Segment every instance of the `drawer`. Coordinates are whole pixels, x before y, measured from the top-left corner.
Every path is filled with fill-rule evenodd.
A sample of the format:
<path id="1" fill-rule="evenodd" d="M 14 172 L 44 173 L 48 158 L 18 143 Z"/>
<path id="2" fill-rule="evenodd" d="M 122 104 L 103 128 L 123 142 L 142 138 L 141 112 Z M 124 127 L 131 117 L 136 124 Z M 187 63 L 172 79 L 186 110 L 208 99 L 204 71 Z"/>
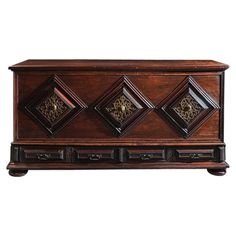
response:
<path id="1" fill-rule="evenodd" d="M 52 148 L 48 147 L 46 148 L 42 148 L 36 147 L 38 148 L 28 147 L 21 147 L 20 150 L 20 157 L 21 161 L 30 162 L 64 162 L 66 159 L 66 152 L 64 148 Z"/>
<path id="2" fill-rule="evenodd" d="M 74 149 L 73 153 L 74 159 L 74 161 L 79 162 L 91 162 L 89 163 L 95 162 L 93 163 L 102 162 L 116 162 L 117 160 L 116 156 L 115 155 L 115 150 L 113 149 Z"/>
<path id="3" fill-rule="evenodd" d="M 184 161 L 188 162 L 201 161 L 211 161 L 215 160 L 214 149 L 176 149 L 175 152 L 175 157 L 177 161 Z"/>
<path id="4" fill-rule="evenodd" d="M 165 160 L 165 154 L 164 149 L 148 150 L 132 149 L 127 149 L 127 161 L 137 161 L 141 162 L 156 161 L 160 161 Z"/>

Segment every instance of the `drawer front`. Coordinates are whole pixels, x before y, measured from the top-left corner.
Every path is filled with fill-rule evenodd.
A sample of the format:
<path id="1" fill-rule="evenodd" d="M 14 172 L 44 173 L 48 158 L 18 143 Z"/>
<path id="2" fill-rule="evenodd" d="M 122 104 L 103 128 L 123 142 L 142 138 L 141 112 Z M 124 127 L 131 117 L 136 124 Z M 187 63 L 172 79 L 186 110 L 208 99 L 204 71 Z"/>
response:
<path id="1" fill-rule="evenodd" d="M 20 157 L 21 161 L 28 162 L 62 162 L 66 161 L 66 152 L 64 148 L 39 148 L 25 147 L 21 147 L 20 152 Z"/>
<path id="2" fill-rule="evenodd" d="M 92 163 L 103 162 L 116 162 L 117 160 L 117 159 L 115 155 L 115 150 L 113 149 L 74 149 L 73 154 L 74 158 L 72 159 L 76 162 L 88 162 Z"/>
<path id="3" fill-rule="evenodd" d="M 196 161 L 213 161 L 216 159 L 214 153 L 214 149 L 176 149 L 175 152 L 175 156 L 177 161 L 195 162 Z"/>
<path id="4" fill-rule="evenodd" d="M 161 161 L 165 160 L 165 154 L 164 149 L 152 150 L 128 149 L 127 152 L 127 159 L 128 163 L 130 161 L 146 162 L 151 161 Z"/>

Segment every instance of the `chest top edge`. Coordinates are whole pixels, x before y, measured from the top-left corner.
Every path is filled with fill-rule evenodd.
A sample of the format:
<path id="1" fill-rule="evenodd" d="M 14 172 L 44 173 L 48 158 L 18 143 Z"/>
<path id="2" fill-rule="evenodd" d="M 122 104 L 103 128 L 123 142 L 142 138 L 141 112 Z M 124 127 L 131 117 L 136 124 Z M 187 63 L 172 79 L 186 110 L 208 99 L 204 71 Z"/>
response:
<path id="1" fill-rule="evenodd" d="M 113 72 L 122 71 L 147 72 L 217 72 L 224 71 L 230 67 L 226 64 L 211 60 L 27 60 L 11 66 L 8 68 L 13 71 L 115 71 Z"/>

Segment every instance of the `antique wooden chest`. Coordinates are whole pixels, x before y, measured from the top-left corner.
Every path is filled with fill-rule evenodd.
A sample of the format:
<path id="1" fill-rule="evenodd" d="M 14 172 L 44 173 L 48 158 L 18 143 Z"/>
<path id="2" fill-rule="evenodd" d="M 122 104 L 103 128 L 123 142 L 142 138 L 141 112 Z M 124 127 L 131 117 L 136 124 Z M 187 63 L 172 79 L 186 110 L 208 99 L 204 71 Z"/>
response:
<path id="1" fill-rule="evenodd" d="M 150 168 L 154 169 L 171 168 L 191 169 L 202 168 L 215 175 L 225 175 L 228 165 L 225 161 L 224 125 L 224 72 L 229 65 L 209 60 L 28 60 L 9 67 L 14 73 L 14 140 L 11 146 L 11 159 L 8 167 L 10 176 L 24 176 L 28 170 L 51 169 L 95 169 Z"/>

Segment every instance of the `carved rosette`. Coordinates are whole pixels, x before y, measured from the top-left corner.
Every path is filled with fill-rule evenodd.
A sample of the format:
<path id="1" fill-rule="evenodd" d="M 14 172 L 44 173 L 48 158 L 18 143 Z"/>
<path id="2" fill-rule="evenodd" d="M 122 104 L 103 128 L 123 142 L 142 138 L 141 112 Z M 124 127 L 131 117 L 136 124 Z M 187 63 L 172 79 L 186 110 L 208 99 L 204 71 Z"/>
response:
<path id="1" fill-rule="evenodd" d="M 67 111 L 69 108 L 61 98 L 54 93 L 54 94 L 51 95 L 39 104 L 36 108 L 50 123 L 54 123 L 57 120 L 61 118 L 63 113 Z"/>
<path id="2" fill-rule="evenodd" d="M 114 119 L 121 123 L 131 116 L 137 109 L 133 103 L 124 95 L 122 95 L 116 99 L 110 106 L 105 108 L 110 115 L 113 116 Z"/>
<path id="3" fill-rule="evenodd" d="M 190 76 L 188 76 L 174 89 L 172 93 L 159 104 L 157 108 L 157 112 L 164 116 L 177 130 L 181 134 L 186 138 L 192 135 L 195 131 L 199 129 L 203 123 L 211 117 L 219 108 L 219 106 L 203 88 Z"/>
<path id="4" fill-rule="evenodd" d="M 127 76 L 122 76 L 95 104 L 94 108 L 115 131 L 119 136 L 126 134 L 128 130 L 144 118 L 149 112 L 153 110 L 154 106 L 152 104 L 135 86 L 128 78 Z"/>
<path id="5" fill-rule="evenodd" d="M 186 94 L 178 103 L 174 108 L 173 106 L 174 111 L 187 123 L 189 123 L 196 118 L 201 111 L 202 109 L 201 105 L 189 94 Z"/>

